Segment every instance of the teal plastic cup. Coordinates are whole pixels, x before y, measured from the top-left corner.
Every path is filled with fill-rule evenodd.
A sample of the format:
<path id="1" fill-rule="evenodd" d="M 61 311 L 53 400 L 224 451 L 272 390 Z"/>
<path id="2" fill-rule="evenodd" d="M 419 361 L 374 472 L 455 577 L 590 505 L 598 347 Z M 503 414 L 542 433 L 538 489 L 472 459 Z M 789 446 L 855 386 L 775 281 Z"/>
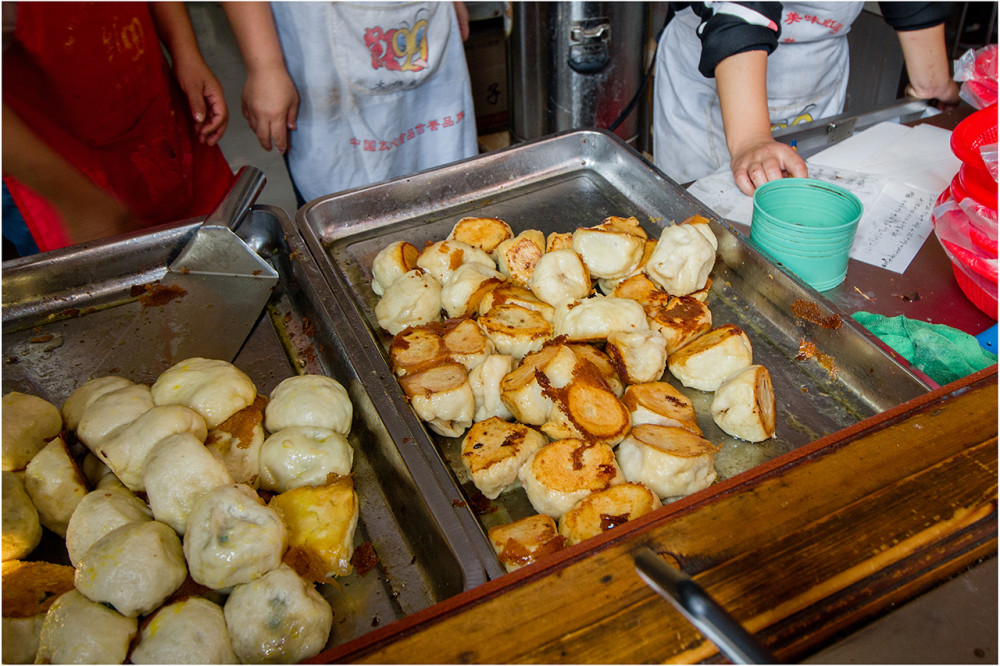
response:
<path id="1" fill-rule="evenodd" d="M 842 283 L 846 276 L 850 251 L 863 210 L 860 200 L 844 188 L 833 184 L 811 179 L 788 178 L 767 183 L 755 191 L 753 202 L 753 219 L 751 227 L 751 242 L 774 261 L 783 266 L 819 292 L 831 289 Z"/>
<path id="2" fill-rule="evenodd" d="M 853 232 L 836 238 L 825 239 L 809 238 L 795 238 L 781 232 L 776 233 L 766 228 L 762 225 L 758 225 L 756 229 L 751 228 L 751 233 L 753 237 L 776 248 L 786 248 L 790 250 L 811 254 L 825 254 L 832 248 L 836 248 L 839 244 L 844 243 L 848 244 L 848 249 L 853 243 L 855 235 Z"/>

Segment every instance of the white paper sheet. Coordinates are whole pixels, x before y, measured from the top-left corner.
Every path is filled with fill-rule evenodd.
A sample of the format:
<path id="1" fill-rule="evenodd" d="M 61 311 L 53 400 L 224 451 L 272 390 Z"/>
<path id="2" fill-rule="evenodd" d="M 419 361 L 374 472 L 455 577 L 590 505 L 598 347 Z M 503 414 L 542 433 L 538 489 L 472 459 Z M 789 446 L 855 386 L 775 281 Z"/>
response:
<path id="1" fill-rule="evenodd" d="M 928 125 L 908 127 L 894 123 L 881 123 L 807 159 L 810 177 L 843 186 L 857 196 L 865 208 L 851 252 L 851 258 L 902 274 L 932 231 L 930 213 L 937 196 L 947 187 L 961 164 L 950 151 L 950 131 Z M 698 180 L 687 190 L 725 219 L 748 225 L 752 223 L 752 198 L 741 193 L 728 169 Z"/>

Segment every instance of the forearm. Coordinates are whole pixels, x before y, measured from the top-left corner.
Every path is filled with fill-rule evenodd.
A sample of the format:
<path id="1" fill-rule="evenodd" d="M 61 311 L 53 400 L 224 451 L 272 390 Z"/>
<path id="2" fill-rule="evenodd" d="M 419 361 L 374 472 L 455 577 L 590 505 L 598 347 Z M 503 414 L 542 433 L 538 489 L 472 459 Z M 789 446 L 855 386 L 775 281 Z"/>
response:
<path id="1" fill-rule="evenodd" d="M 726 58 L 716 66 L 715 74 L 727 145 L 731 154 L 738 154 L 743 146 L 771 138 L 767 98 L 766 78 L 767 52 L 760 50 L 742 52 Z"/>
<path id="2" fill-rule="evenodd" d="M 76 243 L 115 234 L 129 229 L 132 225 L 132 219 L 126 208 L 65 159 L 34 133 L 23 119 L 3 104 L 3 141 L 2 156 L 4 173 L 17 179 L 52 204 L 63 218 L 70 236 Z"/>
<path id="3" fill-rule="evenodd" d="M 730 166 L 736 183 L 745 194 L 751 195 L 756 187 L 785 176 L 808 177 L 808 171 L 804 161 L 791 147 L 775 141 L 771 134 L 766 82 L 767 52 L 762 50 L 752 50 L 730 56 L 719 62 L 715 69 L 719 98 L 727 144 L 731 158 Z"/>
<path id="4" fill-rule="evenodd" d="M 59 208 L 65 207 L 60 204 L 75 193 L 89 194 L 98 188 L 92 181 L 52 149 L 33 132 L 21 118 L 4 104 L 3 109 L 3 141 L 2 156 L 4 173 L 13 176 Z"/>
<path id="5" fill-rule="evenodd" d="M 224 2 L 223 6 L 244 60 L 249 74 L 276 67 L 285 68 L 285 62 L 269 2 Z"/>
<path id="6" fill-rule="evenodd" d="M 954 101 L 957 96 L 957 85 L 952 78 L 949 59 L 947 55 L 944 28 L 944 24 L 924 29 L 898 32 L 908 75 L 913 92 L 918 97 L 925 99 L 939 99 L 945 101 Z"/>
<path id="7" fill-rule="evenodd" d="M 156 26 L 159 39 L 163 42 L 177 67 L 178 62 L 183 64 L 192 59 L 196 62 L 203 61 L 191 21 L 186 8 L 182 2 L 149 2 L 151 12 Z"/>

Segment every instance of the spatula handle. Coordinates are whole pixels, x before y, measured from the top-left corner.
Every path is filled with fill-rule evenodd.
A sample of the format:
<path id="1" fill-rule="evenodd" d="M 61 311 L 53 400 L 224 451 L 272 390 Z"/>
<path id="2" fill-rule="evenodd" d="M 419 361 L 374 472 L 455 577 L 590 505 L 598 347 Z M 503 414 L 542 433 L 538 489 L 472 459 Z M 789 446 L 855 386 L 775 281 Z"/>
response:
<path id="1" fill-rule="evenodd" d="M 204 220 L 204 225 L 223 226 L 235 230 L 248 210 L 253 204 L 263 189 L 266 182 L 266 177 L 260 169 L 248 165 L 241 168 L 230 188 L 216 207 Z"/>
<path id="2" fill-rule="evenodd" d="M 645 582 L 668 601 L 727 657 L 735 664 L 777 664 L 777 660 L 696 582 L 685 573 L 667 563 L 650 548 L 644 546 L 635 557 L 637 573 Z"/>

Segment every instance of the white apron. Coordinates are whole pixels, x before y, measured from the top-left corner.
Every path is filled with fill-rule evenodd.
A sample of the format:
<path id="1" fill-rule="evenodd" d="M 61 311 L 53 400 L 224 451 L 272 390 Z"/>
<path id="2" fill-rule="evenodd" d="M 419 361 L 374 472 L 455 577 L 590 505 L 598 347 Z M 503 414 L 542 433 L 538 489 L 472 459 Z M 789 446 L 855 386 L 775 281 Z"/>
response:
<path id="1" fill-rule="evenodd" d="M 658 48 L 654 85 L 653 143 L 655 164 L 676 182 L 684 184 L 730 166 L 730 156 L 726 143 L 715 78 L 703 77 L 698 70 L 702 45 L 696 31 L 701 19 L 688 7 L 677 14 L 662 33 Z M 848 33 L 851 25 L 863 8 L 863 2 L 784 3 L 778 48 L 767 57 L 767 94 L 772 130 L 842 113 L 849 73 Z"/>
<path id="2" fill-rule="evenodd" d="M 475 155 L 478 147 L 471 87 L 461 38 L 452 2 L 349 3 L 345 2 L 275 2 L 271 3 L 287 66 L 301 98 L 296 130 L 291 133 L 288 160 L 293 181 L 306 201 L 328 194 L 391 179 Z"/>

